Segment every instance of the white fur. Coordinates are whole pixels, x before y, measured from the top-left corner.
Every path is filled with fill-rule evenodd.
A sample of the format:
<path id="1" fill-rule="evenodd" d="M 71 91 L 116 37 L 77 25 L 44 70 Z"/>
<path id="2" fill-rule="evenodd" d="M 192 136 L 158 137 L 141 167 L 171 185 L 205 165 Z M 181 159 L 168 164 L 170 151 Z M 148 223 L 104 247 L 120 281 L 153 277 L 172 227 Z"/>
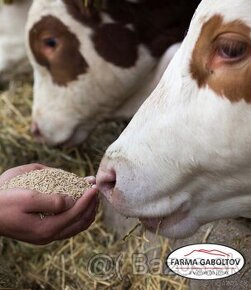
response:
<path id="1" fill-rule="evenodd" d="M 24 42 L 24 29 L 27 17 L 28 12 L 31 2 L 30 0 L 21 0 L 11 5 L 0 5 L 0 18 L 1 22 L 0 27 L 0 74 L 7 71 L 13 70 L 18 70 L 22 71 L 22 68 L 27 71 L 27 66 L 25 65 L 20 66 L 20 64 L 23 64 L 27 59 Z"/>
<path id="2" fill-rule="evenodd" d="M 154 78 L 153 72 L 156 68 L 156 60 L 151 56 L 149 51 L 142 45 L 139 48 L 139 58 L 135 66 L 129 69 L 121 68 L 107 62 L 101 57 L 96 52 L 91 39 L 92 31 L 91 29 L 78 22 L 70 16 L 61 0 L 34 0 L 29 15 L 28 22 L 26 28 L 27 38 L 30 28 L 44 16 L 51 15 L 60 19 L 79 40 L 81 44 L 81 53 L 89 65 L 88 72 L 80 76 L 77 80 L 70 83 L 65 87 L 60 87 L 53 82 L 49 73 L 45 68 L 37 64 L 26 39 L 28 54 L 34 69 L 34 80 L 35 78 L 34 93 L 33 121 L 37 123 L 46 141 L 53 145 L 61 143 L 71 138 L 75 138 L 79 141 L 84 138 L 97 123 L 102 120 L 109 119 L 123 115 L 130 116 L 135 112 L 149 93 L 149 91 L 146 91 L 136 98 L 137 92 L 145 86 L 146 80 L 150 74 Z M 121 113 L 116 113 L 123 104 L 127 103 L 132 97 L 134 105 L 127 106 L 127 112 L 121 109 Z M 104 22 L 112 21 L 104 14 Z M 76 132 L 72 135 L 78 126 L 82 126 Z M 132 111 L 130 114 L 128 111 L 129 106 Z M 79 139 L 79 134 L 83 137 Z"/>
<path id="3" fill-rule="evenodd" d="M 98 175 L 98 185 L 102 180 L 102 176 L 110 170 L 114 170 L 116 174 L 116 189 L 112 195 L 107 193 L 108 198 L 124 215 L 142 218 L 148 224 L 160 216 L 163 220 L 159 230 L 162 234 L 171 237 L 182 237 L 193 234 L 200 225 L 220 218 L 251 217 L 251 113 L 251 105 L 243 101 L 232 103 L 227 99 L 219 96 L 207 87 L 199 90 L 196 80 L 192 80 L 189 67 L 193 49 L 201 31 L 202 24 L 211 17 L 217 14 L 224 16 L 224 21 L 241 20 L 251 27 L 251 2 L 247 0 L 232 1 L 228 0 L 203 0 L 193 18 L 188 34 L 181 47 L 171 62 L 159 84 L 155 90 L 138 111 L 129 125 L 116 142 L 109 147 L 100 168 Z"/>

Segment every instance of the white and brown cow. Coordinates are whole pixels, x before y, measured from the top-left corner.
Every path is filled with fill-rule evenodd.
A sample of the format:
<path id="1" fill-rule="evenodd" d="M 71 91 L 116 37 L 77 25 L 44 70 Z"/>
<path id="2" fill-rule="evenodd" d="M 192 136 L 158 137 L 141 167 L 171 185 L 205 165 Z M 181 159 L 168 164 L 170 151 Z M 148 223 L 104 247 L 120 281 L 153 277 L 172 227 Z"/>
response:
<path id="1" fill-rule="evenodd" d="M 25 72 L 30 70 L 26 54 L 25 45 L 25 36 L 24 32 L 29 8 L 31 4 L 31 0 L 18 0 L 13 3 L 9 4 L 0 4 L 0 80 L 3 80 L 6 75 L 10 73 L 20 73 Z"/>
<path id="2" fill-rule="evenodd" d="M 192 234 L 203 224 L 222 218 L 251 217 L 251 69 L 251 0 L 203 0 L 195 13 L 185 40 L 174 57 L 157 87 L 136 114 L 129 125 L 115 143 L 108 148 L 98 173 L 97 182 L 100 189 L 117 209 L 126 216 L 141 218 L 146 227 L 154 231 L 159 225 L 161 234 L 170 237 L 184 237 Z"/>
<path id="3" fill-rule="evenodd" d="M 143 102 L 149 91 L 155 87 L 154 83 L 158 69 L 163 70 L 163 66 L 160 62 L 161 57 L 168 63 L 178 46 L 172 47 L 163 57 L 167 49 L 183 39 L 193 13 L 199 1 L 175 0 L 146 0 L 130 1 L 123 0 L 91 1 L 87 7 L 84 0 L 34 0 L 29 14 L 27 26 L 27 47 L 30 59 L 34 69 L 33 133 L 39 139 L 53 145 L 64 144 L 71 145 L 81 142 L 100 121 L 120 117 L 131 117 Z M 100 3 L 101 7 L 96 7 L 96 2 Z"/>

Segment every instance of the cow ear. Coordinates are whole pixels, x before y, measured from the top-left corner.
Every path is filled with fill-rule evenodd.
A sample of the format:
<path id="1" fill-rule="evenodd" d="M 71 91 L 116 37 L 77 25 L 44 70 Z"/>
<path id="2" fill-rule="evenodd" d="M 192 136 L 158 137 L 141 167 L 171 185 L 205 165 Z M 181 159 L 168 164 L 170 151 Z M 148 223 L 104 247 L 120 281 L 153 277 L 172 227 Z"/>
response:
<path id="1" fill-rule="evenodd" d="M 96 1 L 94 0 L 63 0 L 66 6 L 68 11 L 73 17 L 75 19 L 78 21 L 90 26 L 95 25 L 95 23 L 100 23 L 99 8 Z"/>

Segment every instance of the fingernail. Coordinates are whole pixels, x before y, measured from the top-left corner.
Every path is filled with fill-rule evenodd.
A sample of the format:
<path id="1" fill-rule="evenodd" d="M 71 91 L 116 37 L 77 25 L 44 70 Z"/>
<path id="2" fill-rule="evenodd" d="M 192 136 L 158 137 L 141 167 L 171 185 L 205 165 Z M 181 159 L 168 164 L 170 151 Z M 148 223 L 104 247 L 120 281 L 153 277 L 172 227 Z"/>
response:
<path id="1" fill-rule="evenodd" d="M 93 189 L 97 189 L 98 188 L 96 184 L 94 184 L 94 186 L 93 184 L 91 188 Z"/>
<path id="2" fill-rule="evenodd" d="M 75 201 L 72 197 L 68 196 L 66 196 L 65 199 L 66 208 L 69 209 L 74 206 L 75 202 Z"/>

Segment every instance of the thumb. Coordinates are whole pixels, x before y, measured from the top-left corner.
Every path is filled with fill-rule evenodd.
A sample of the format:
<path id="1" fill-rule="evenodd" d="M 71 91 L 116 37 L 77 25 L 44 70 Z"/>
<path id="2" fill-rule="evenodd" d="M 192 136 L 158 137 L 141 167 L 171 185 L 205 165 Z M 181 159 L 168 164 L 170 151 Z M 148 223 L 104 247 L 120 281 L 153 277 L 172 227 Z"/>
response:
<path id="1" fill-rule="evenodd" d="M 58 194 L 47 195 L 32 191 L 30 194 L 30 197 L 26 197 L 26 200 L 24 204 L 24 210 L 26 213 L 45 212 L 51 213 L 54 214 L 58 214 L 63 212 L 69 209 L 74 206 L 75 202 L 71 197 L 66 195 Z"/>

